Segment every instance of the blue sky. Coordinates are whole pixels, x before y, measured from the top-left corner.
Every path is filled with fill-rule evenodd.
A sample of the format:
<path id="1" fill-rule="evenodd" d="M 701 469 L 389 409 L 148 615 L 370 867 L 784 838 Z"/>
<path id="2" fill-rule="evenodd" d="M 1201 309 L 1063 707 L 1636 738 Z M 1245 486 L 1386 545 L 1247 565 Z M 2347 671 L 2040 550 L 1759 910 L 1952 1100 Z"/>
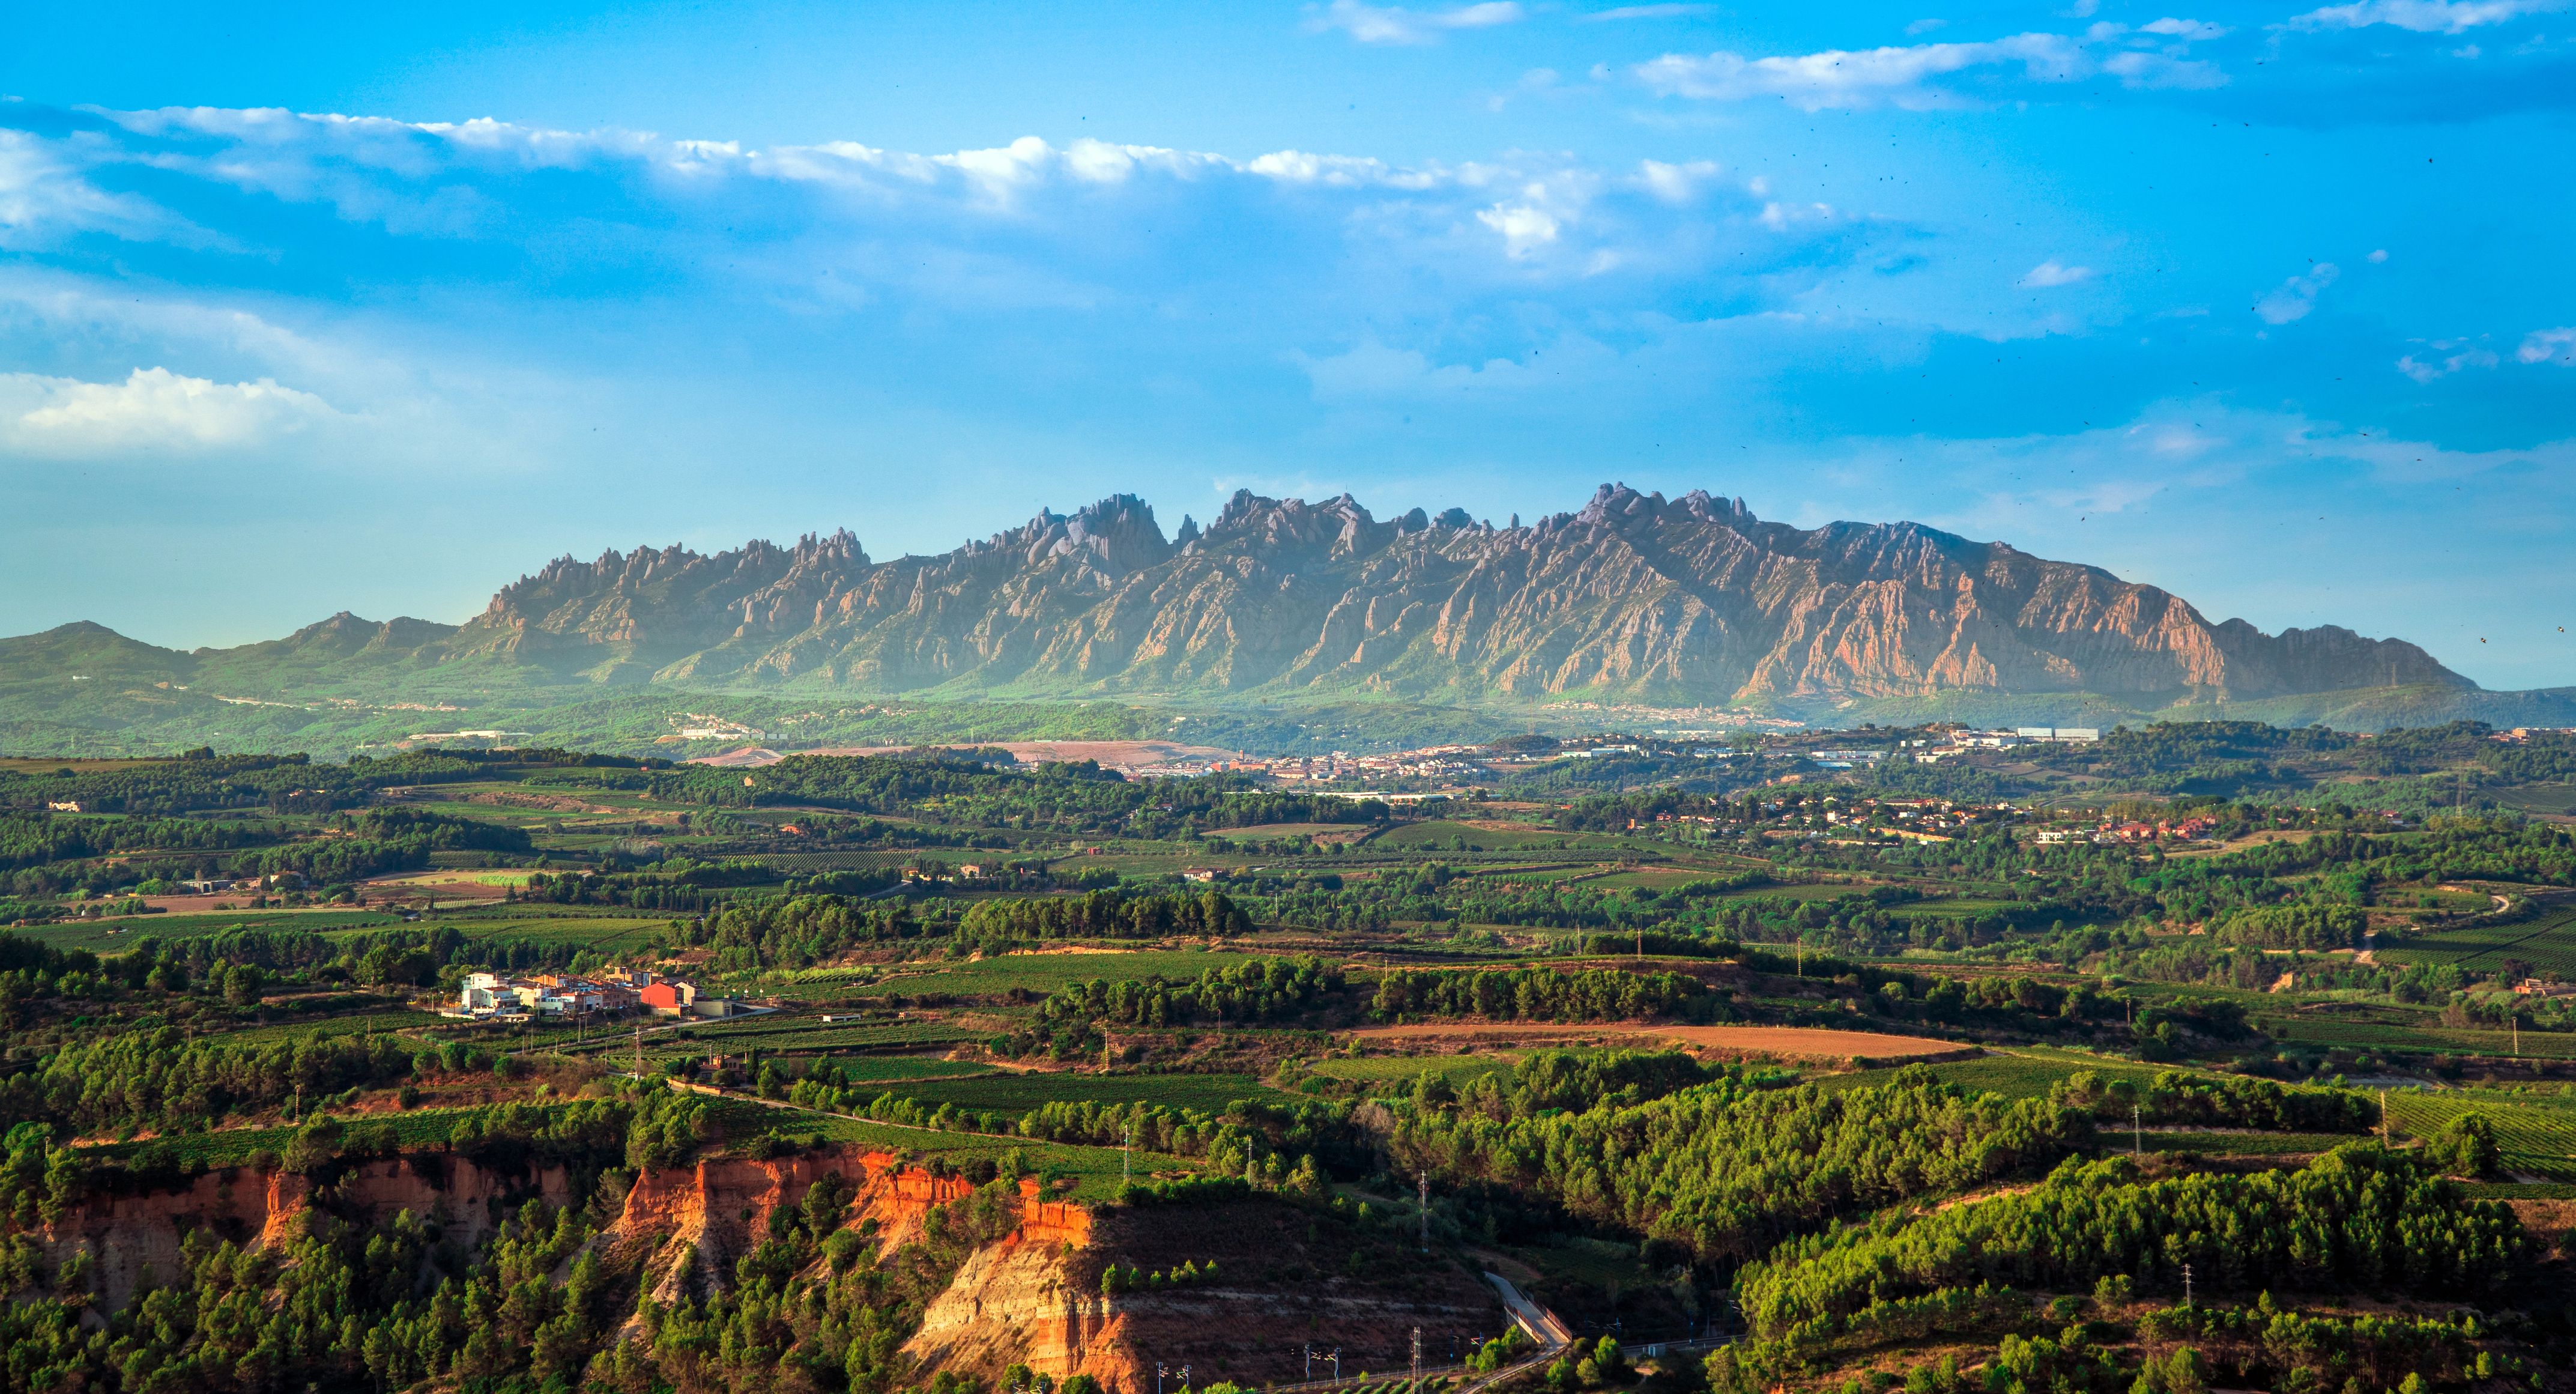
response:
<path id="1" fill-rule="evenodd" d="M 1121 490 L 1204 521 L 1235 487 L 1524 518 L 1577 506 L 1597 482 L 1742 495 L 1762 517 L 1922 521 L 2170 587 L 2212 616 L 2407 636 L 2489 687 L 2576 685 L 2576 261 L 2576 7 L 2519 0 L 1952 6 L 1501 3 L 1327 4 L 90 5 L 27 8 L 0 69 L 0 633 L 86 618 L 182 647 L 268 638 L 340 608 L 456 620 L 548 556 L 678 540 L 703 549 L 848 525 L 876 557 L 929 551 Z"/>

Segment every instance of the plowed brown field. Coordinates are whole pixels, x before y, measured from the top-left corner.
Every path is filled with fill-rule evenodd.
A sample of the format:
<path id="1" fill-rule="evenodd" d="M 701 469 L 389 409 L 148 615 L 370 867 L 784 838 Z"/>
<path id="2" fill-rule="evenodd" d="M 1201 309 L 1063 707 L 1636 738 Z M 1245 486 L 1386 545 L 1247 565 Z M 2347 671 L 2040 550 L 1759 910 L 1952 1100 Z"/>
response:
<path id="1" fill-rule="evenodd" d="M 1359 1029 L 1351 1034 L 1361 1039 L 1443 1039 L 1468 1037 L 1522 1040 L 1605 1040 L 1619 1038 L 1653 1037 L 1709 1049 L 1809 1059 L 1895 1061 L 1967 1056 L 1979 1053 L 1978 1047 L 1950 1041 L 1867 1032 L 1768 1026 L 1708 1026 L 1607 1023 L 1581 1025 L 1435 1022 Z"/>

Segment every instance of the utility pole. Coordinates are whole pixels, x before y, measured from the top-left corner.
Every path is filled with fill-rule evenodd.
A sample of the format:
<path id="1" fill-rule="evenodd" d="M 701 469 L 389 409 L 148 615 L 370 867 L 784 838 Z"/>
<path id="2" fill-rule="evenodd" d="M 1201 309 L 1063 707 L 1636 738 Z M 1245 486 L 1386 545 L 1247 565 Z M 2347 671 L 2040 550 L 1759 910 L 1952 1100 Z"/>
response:
<path id="1" fill-rule="evenodd" d="M 1412 1382 L 1418 1389 L 1422 1376 L 1422 1332 L 1419 1326 L 1411 1328 L 1411 1372 Z"/>
<path id="2" fill-rule="evenodd" d="M 2192 1293 L 2192 1267 L 2187 1261 L 2183 1266 L 2183 1274 L 2185 1285 L 2185 1306 L 2188 1310 L 2193 1306 Z"/>
<path id="3" fill-rule="evenodd" d="M 2390 1136 L 2388 1112 L 2388 1091 L 2384 1087 L 2379 1091 L 2381 1104 L 2380 1119 L 2380 1130 L 2382 1146 L 2384 1150 L 2390 1146 Z"/>
<path id="4" fill-rule="evenodd" d="M 1304 1367 L 1302 1379 L 1311 1381 L 1312 1373 L 1312 1363 L 1315 1356 L 1311 1343 L 1306 1343 L 1303 1348 Z"/>
<path id="5" fill-rule="evenodd" d="M 1122 1145 L 1122 1185 L 1132 1182 L 1132 1172 L 1129 1154 L 1134 1140 L 1134 1123 L 1128 1124 Z"/>
<path id="6" fill-rule="evenodd" d="M 2142 1156 L 2142 1133 L 2141 1110 L 2138 1105 L 2133 1104 L 2133 1156 Z"/>
<path id="7" fill-rule="evenodd" d="M 1166 1374 L 1166 1366 L 1158 1361 L 1156 1368 L 1156 1394 L 1163 1394 L 1163 1380 Z"/>

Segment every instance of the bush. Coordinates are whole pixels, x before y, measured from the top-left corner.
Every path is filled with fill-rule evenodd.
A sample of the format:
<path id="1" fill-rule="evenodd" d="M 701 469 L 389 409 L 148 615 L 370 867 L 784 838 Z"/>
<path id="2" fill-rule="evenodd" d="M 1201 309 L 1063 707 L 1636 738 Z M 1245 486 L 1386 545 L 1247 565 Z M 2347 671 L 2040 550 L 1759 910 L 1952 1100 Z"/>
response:
<path id="1" fill-rule="evenodd" d="M 2446 1174 L 2471 1178 L 2493 1177 L 2500 1170 L 2501 1154 L 2492 1123 L 2484 1113 L 2469 1112 L 2454 1117 L 2426 1144 L 2425 1157 Z"/>

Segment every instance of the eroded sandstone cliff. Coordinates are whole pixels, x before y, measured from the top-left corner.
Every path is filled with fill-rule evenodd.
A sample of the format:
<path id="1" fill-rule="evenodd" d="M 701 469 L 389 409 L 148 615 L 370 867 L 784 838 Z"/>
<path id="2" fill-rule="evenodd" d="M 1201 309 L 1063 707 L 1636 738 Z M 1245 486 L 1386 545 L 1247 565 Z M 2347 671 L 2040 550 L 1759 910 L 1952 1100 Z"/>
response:
<path id="1" fill-rule="evenodd" d="M 1082 1372 L 1126 1394 L 1151 1388 L 1155 1362 L 1245 1383 L 1295 1378 L 1307 1343 L 1341 1350 L 1350 1371 L 1397 1369 L 1418 1326 L 1433 1356 L 1501 1329 L 1494 1299 L 1466 1268 L 1413 1254 L 1404 1236 L 1263 1195 L 1206 1205 L 1095 1210 L 1054 1197 L 1026 1178 L 999 1239 L 969 1252 L 905 1349 L 924 1371 L 950 1369 L 991 1377 L 1015 1362 L 1062 1377 Z M 508 1209 L 536 1196 L 558 1205 L 583 1201 L 562 1169 L 500 1172 L 444 1152 L 365 1162 L 316 1184 L 294 1173 L 243 1167 L 209 1172 L 169 1192 L 95 1197 L 38 1234 L 53 1266 L 87 1254 L 106 1310 L 121 1309 L 140 1285 L 182 1281 L 181 1244 L 194 1231 L 253 1248 L 291 1241 L 318 1209 L 356 1220 L 412 1212 L 468 1244 L 486 1235 Z M 801 1205 L 814 1185 L 835 1174 L 854 1188 L 849 1218 L 889 1252 L 923 1236 L 932 1210 L 973 1195 L 967 1179 L 928 1172 L 886 1152 L 833 1146 L 768 1160 L 718 1156 L 636 1177 L 615 1219 L 586 1245 L 632 1279 L 632 1290 L 669 1304 L 729 1283 L 735 1260 L 755 1247 L 776 1212 Z M 1196 1279 L 1105 1293 L 1101 1275 L 1112 1266 L 1159 1274 L 1189 1264 Z"/>

